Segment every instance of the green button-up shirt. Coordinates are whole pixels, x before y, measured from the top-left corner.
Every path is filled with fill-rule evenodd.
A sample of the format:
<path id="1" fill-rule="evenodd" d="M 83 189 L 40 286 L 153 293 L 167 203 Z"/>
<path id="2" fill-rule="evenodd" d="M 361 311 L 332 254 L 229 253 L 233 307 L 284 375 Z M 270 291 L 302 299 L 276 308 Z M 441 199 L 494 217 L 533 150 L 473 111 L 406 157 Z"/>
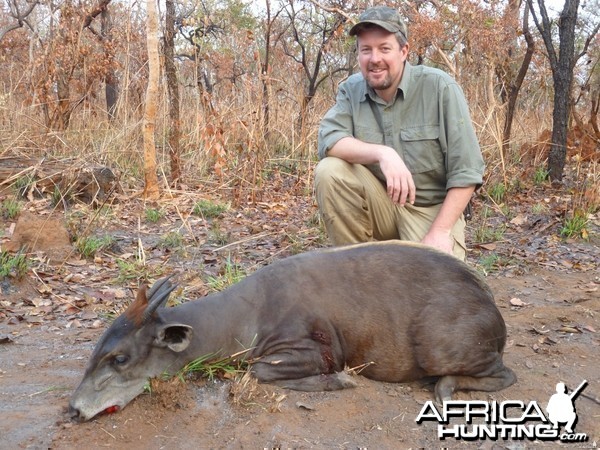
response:
<path id="1" fill-rule="evenodd" d="M 320 125 L 318 140 L 319 157 L 324 158 L 331 147 L 343 137 L 354 137 L 365 142 L 385 145 L 394 148 L 399 154 L 411 172 L 416 186 L 416 206 L 428 206 L 442 203 L 449 188 L 482 185 L 484 164 L 477 138 L 474 131 L 467 104 L 461 88 L 452 77 L 440 70 L 424 66 L 412 66 L 407 61 L 395 100 L 389 105 L 369 87 L 361 74 L 352 75 L 339 86 L 336 103 L 325 115 Z M 378 165 L 367 166 L 381 181 L 386 181 Z"/>

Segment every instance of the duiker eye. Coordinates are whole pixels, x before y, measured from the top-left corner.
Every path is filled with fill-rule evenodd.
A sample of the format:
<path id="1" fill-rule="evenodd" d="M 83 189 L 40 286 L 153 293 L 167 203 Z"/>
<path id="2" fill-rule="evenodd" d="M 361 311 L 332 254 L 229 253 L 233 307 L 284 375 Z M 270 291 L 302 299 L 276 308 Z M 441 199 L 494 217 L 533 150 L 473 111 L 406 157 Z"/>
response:
<path id="1" fill-rule="evenodd" d="M 114 364 L 120 366 L 124 365 L 125 364 L 129 361 L 129 356 L 121 354 L 117 355 L 113 358 L 113 360 Z"/>

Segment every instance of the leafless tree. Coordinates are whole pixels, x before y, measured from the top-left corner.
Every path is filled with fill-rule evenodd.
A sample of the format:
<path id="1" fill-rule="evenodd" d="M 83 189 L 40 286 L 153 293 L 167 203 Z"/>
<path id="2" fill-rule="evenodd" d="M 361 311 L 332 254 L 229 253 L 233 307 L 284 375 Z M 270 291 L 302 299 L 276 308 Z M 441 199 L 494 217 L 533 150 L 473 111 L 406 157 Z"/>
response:
<path id="1" fill-rule="evenodd" d="M 35 7 L 39 4 L 40 0 L 33 0 L 22 6 L 18 0 L 7 1 L 9 15 L 14 21 L 3 27 L 0 27 L 0 42 L 4 37 L 5 35 L 11 31 L 15 30 L 24 26 L 29 15 L 34 11 Z"/>
<path id="2" fill-rule="evenodd" d="M 529 8 L 537 28 L 541 35 L 546 48 L 554 83 L 554 98 L 553 125 L 551 141 L 551 147 L 548 160 L 548 168 L 550 180 L 559 182 L 562 180 L 567 151 L 567 138 L 571 101 L 571 94 L 575 65 L 578 59 L 586 53 L 589 46 L 600 28 L 600 23 L 596 24 L 585 40 L 582 48 L 577 53 L 576 44 L 576 29 L 580 0 L 566 0 L 557 22 L 559 41 L 559 48 L 557 53 L 553 39 L 554 22 L 549 17 L 544 0 L 537 0 L 539 15 L 534 6 L 534 0 L 527 0 Z"/>

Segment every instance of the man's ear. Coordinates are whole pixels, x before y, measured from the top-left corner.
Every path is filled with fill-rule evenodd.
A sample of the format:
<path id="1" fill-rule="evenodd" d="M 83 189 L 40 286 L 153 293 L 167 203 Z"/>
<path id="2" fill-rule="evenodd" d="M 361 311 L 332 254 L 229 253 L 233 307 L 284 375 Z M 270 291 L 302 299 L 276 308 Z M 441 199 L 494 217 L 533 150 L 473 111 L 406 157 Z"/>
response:
<path id="1" fill-rule="evenodd" d="M 401 55 L 401 60 L 405 62 L 408 58 L 410 47 L 410 46 L 407 42 L 404 47 L 401 49 L 400 50 L 402 57 Z"/>
<path id="2" fill-rule="evenodd" d="M 180 352 L 185 350 L 189 346 L 193 332 L 193 327 L 183 324 L 168 324 L 161 327 L 158 331 L 155 341 L 155 345 L 162 347 L 167 347 L 176 352 Z"/>

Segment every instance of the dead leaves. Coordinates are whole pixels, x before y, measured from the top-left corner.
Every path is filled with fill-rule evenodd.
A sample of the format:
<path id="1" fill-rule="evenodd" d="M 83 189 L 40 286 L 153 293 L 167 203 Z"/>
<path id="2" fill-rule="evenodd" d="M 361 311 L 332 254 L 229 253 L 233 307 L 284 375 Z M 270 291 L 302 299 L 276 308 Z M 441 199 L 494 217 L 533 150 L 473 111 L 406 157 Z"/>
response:
<path id="1" fill-rule="evenodd" d="M 535 353 L 549 353 L 549 347 L 557 346 L 559 349 L 563 339 L 573 337 L 571 335 L 587 333 L 595 334 L 596 330 L 590 325 L 585 325 L 572 324 L 568 325 L 562 325 L 552 329 L 541 329 L 533 327 L 529 330 L 530 333 L 538 336 L 535 342 L 530 346 Z"/>
<path id="2" fill-rule="evenodd" d="M 547 184 L 533 183 L 529 180 L 521 178 L 519 186 L 511 191 L 509 196 L 505 196 L 501 204 L 495 203 L 486 198 L 475 198 L 473 219 L 469 223 L 470 231 L 466 237 L 480 242 L 467 242 L 474 251 L 469 255 L 488 272 L 495 271 L 507 276 L 519 275 L 537 266 L 561 272 L 590 272 L 597 271 L 600 260 L 600 248 L 597 244 L 597 237 L 600 230 L 600 215 L 587 213 L 585 226 L 582 231 L 575 234 L 576 239 L 565 239 L 562 235 L 568 224 L 568 220 L 578 211 L 597 211 L 598 202 L 583 203 L 581 184 L 587 185 L 585 173 L 570 170 L 565 171 L 564 185 L 559 189 Z M 592 180 L 596 175 L 590 174 Z"/>
<path id="3" fill-rule="evenodd" d="M 600 343 L 597 333 L 597 321 L 595 311 L 599 303 L 593 301 L 598 287 L 597 281 L 588 281 L 575 275 L 537 277 L 533 275 L 522 280 L 519 289 L 511 292 L 512 296 L 508 296 L 504 302 L 510 309 L 512 316 L 507 321 L 513 329 L 509 334 L 514 346 L 528 348 L 536 354 L 547 355 L 572 354 L 580 344 L 585 348 L 590 344 L 594 346 Z M 525 333 L 518 333 L 519 324 L 524 324 Z M 587 351 L 577 353 L 580 358 L 587 358 Z M 589 304 L 581 305 L 589 300 Z"/>
<path id="4" fill-rule="evenodd" d="M 560 346 L 563 339 L 569 337 L 568 335 L 577 334 L 581 334 L 585 332 L 596 333 L 596 331 L 592 326 L 588 325 L 568 324 L 570 325 L 558 325 L 551 328 L 546 328 L 546 326 L 538 327 L 533 326 L 529 329 L 529 333 L 535 336 L 537 336 L 535 341 L 531 345 L 531 349 L 536 353 L 549 353 L 549 347 Z M 526 346 L 526 344 L 516 344 L 520 346 Z M 565 318 L 561 318 L 564 320 L 569 320 Z"/>
<path id="5" fill-rule="evenodd" d="M 562 326 L 556 331 L 563 333 L 582 333 L 582 329 L 576 326 Z"/>
<path id="6" fill-rule="evenodd" d="M 512 307 L 519 308 L 524 307 L 530 305 L 527 303 L 523 302 L 520 298 L 514 297 L 512 298 L 511 298 L 509 302 Z"/>
<path id="7" fill-rule="evenodd" d="M 7 335 L 0 335 L 0 344 L 9 344 L 14 343 L 14 342 L 13 338 Z"/>
<path id="8" fill-rule="evenodd" d="M 193 215 L 193 208 L 200 197 L 196 194 L 179 192 L 172 198 L 152 204 L 164 214 L 162 220 L 153 222 L 146 219 L 147 205 L 141 201 L 129 200 L 127 204 L 117 204 L 100 213 L 76 204 L 68 214 L 78 226 L 73 227 L 73 234 L 81 233 L 109 235 L 115 239 L 115 245 L 86 259 L 74 251 L 60 263 L 48 263 L 44 256 L 34 256 L 34 262 L 26 279 L 19 283 L 7 279 L 6 284 L 14 283 L 2 291 L 9 293 L 0 299 L 0 321 L 12 325 L 22 324 L 28 326 L 49 324 L 60 329 L 72 328 L 93 329 L 104 327 L 109 319 L 119 314 L 127 305 L 132 297 L 132 292 L 142 280 L 150 280 L 176 269 L 181 271 L 180 281 L 186 290 L 178 298 L 196 298 L 206 295 L 208 291 L 206 279 L 219 273 L 228 259 L 244 266 L 245 272 L 249 273 L 273 260 L 322 245 L 318 222 L 310 221 L 315 217 L 316 207 L 312 198 L 295 196 L 291 191 L 274 194 L 265 193 L 261 202 L 249 203 L 210 219 Z M 181 250 L 160 245 L 162 237 L 168 232 L 177 233 L 181 240 Z M 14 224 L 2 223 L 9 231 Z M 95 221 L 90 226 L 92 216 Z"/>
<path id="9" fill-rule="evenodd" d="M 591 293 L 598 292 L 599 287 L 597 282 L 592 281 L 590 282 L 579 286 L 580 289 L 587 293 Z"/>
<path id="10" fill-rule="evenodd" d="M 72 274 L 66 277 L 36 272 L 38 284 L 29 279 L 22 282 L 17 290 L 22 295 L 11 295 L 8 300 L 3 300 L 0 306 L 8 318 L 7 323 L 13 325 L 24 323 L 30 325 L 40 325 L 48 322 L 59 328 L 84 328 L 97 329 L 106 325 L 101 314 L 107 315 L 118 312 L 121 308 L 120 303 L 129 296 L 127 290 L 120 288 L 108 288 L 95 290 L 72 282 L 75 280 L 84 282 L 90 278 L 79 278 Z"/>
<path id="11" fill-rule="evenodd" d="M 516 217 L 511 220 L 510 221 L 509 223 L 518 227 L 520 227 L 527 223 L 527 216 L 521 215 L 523 214 L 518 214 Z"/>

